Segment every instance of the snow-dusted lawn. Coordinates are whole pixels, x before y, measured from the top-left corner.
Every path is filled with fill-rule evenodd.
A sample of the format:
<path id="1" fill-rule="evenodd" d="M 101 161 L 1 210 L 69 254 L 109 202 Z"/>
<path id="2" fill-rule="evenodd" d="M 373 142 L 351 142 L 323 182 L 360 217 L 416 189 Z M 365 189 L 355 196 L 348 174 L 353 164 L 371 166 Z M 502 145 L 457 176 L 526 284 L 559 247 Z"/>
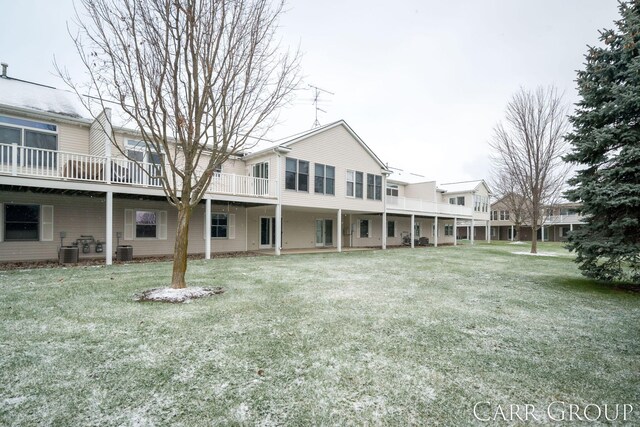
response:
<path id="1" fill-rule="evenodd" d="M 570 256 L 532 257 L 513 254 L 513 244 L 485 245 L 273 257 L 233 258 L 191 262 L 188 276 L 192 285 L 205 288 L 224 287 L 225 293 L 185 304 L 135 303 L 134 294 L 166 284 L 172 265 L 163 263 L 0 272 L 0 425 L 223 425 L 243 423 L 254 425 L 414 424 L 467 425 L 473 423 L 473 403 L 533 404 L 542 409 L 556 400 L 577 404 L 632 403 L 640 413 L 640 294 L 605 287 L 581 278 Z M 540 251 L 563 254 L 560 245 L 543 244 Z"/>

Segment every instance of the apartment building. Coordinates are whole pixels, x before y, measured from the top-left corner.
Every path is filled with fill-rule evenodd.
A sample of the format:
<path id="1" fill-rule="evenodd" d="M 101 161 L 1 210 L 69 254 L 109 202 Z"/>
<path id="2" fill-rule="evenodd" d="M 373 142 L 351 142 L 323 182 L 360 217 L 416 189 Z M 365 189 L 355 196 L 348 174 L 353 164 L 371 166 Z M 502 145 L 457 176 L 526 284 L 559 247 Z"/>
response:
<path id="1" fill-rule="evenodd" d="M 582 217 L 579 213 L 579 204 L 573 203 L 560 203 L 549 207 L 545 207 L 541 213 L 541 223 L 537 228 L 537 237 L 538 241 L 544 241 L 559 242 L 566 241 L 570 232 L 580 227 L 583 223 Z M 532 237 L 531 223 L 526 218 L 522 220 L 519 235 L 515 223 L 516 216 L 504 198 L 497 201 L 491 205 L 491 238 L 497 240 L 511 240 L 530 241 Z"/>
<path id="2" fill-rule="evenodd" d="M 345 121 L 341 120 L 306 132 L 279 143 L 262 143 L 231 158 L 216 172 L 201 204 L 194 209 L 189 230 L 189 253 L 210 258 L 215 252 L 265 251 L 279 255 L 282 250 L 312 248 L 386 247 L 396 245 L 422 245 L 457 244 L 456 230 L 488 221 L 488 208 L 475 208 L 481 197 L 488 199 L 490 193 L 485 184 L 477 186 L 442 185 L 386 166 Z M 81 248 L 80 258 L 102 258 L 111 265 L 117 247 L 128 246 L 135 256 L 158 256 L 172 254 L 178 213 L 166 200 L 158 179 L 151 172 L 163 159 L 162 155 L 147 152 L 137 131 L 113 119 L 108 108 L 94 118 L 87 113 L 73 93 L 4 76 L 0 80 L 0 261 L 46 260 L 57 258 L 61 246 L 76 245 Z M 117 142 L 132 161 L 113 148 L 107 135 L 113 129 Z"/>

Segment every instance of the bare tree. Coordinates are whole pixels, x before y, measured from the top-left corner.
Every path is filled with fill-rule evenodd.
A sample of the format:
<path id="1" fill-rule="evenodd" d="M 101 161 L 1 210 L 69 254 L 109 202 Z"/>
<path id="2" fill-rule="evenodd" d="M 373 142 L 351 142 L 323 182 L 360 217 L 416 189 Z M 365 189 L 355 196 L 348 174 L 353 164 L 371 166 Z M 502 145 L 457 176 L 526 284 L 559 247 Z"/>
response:
<path id="1" fill-rule="evenodd" d="M 505 175 L 512 181 L 515 192 L 523 198 L 532 233 L 531 253 L 537 253 L 537 231 L 545 219 L 543 208 L 552 204 L 557 200 L 567 179 L 569 168 L 560 157 L 566 153 L 567 145 L 564 136 L 568 129 L 567 110 L 555 88 L 538 88 L 533 92 L 522 89 L 514 95 L 507 105 L 505 122 L 497 125 L 494 130 L 494 136 L 490 144 L 493 151 L 493 163 L 498 175 Z"/>
<path id="2" fill-rule="evenodd" d="M 68 73 L 57 67 L 60 75 L 80 94 L 85 102 L 97 102 L 102 110 L 113 103 L 139 132 L 147 151 L 163 158 L 156 169 L 142 168 L 159 180 L 170 204 L 177 208 L 178 216 L 171 287 L 184 289 L 187 264 L 188 232 L 192 210 L 202 199 L 209 186 L 215 169 L 247 144 L 250 137 L 261 137 L 274 122 L 273 113 L 286 102 L 298 84 L 299 54 L 282 53 L 275 39 L 276 22 L 283 11 L 282 1 L 274 7 L 266 0 L 79 0 L 85 10 L 77 15 L 79 29 L 73 40 L 88 73 L 90 83 L 83 87 L 73 83 Z M 118 143 L 112 129 L 109 138 L 122 156 L 137 162 Z"/>
<path id="3" fill-rule="evenodd" d="M 528 222 L 528 213 L 527 204 L 525 198 L 520 195 L 512 177 L 504 168 L 500 168 L 500 165 L 494 165 L 491 178 L 491 187 L 498 198 L 500 203 L 506 208 L 509 213 L 509 220 L 513 222 L 515 231 L 515 236 L 521 236 L 521 227 Z"/>

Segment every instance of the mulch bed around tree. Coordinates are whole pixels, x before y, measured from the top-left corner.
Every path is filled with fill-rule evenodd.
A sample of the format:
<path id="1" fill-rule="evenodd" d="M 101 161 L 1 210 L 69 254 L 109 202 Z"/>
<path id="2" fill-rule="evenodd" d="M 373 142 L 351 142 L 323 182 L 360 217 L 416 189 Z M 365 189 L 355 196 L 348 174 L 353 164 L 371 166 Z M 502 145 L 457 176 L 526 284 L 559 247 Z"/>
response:
<path id="1" fill-rule="evenodd" d="M 135 296 L 133 300 L 140 302 L 157 302 L 180 303 L 187 303 L 195 299 L 203 298 L 224 293 L 226 291 L 221 287 L 210 288 L 192 287 L 182 288 L 184 289 L 160 288 L 150 289 Z"/>

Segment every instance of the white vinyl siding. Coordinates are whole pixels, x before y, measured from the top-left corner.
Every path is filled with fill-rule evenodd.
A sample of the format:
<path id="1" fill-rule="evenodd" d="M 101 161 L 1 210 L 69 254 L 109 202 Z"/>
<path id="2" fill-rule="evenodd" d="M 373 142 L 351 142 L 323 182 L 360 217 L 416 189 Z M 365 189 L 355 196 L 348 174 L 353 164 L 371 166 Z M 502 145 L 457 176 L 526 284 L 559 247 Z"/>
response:
<path id="1" fill-rule="evenodd" d="M 228 239 L 235 239 L 236 235 L 236 215 L 234 214 L 228 214 Z"/>

